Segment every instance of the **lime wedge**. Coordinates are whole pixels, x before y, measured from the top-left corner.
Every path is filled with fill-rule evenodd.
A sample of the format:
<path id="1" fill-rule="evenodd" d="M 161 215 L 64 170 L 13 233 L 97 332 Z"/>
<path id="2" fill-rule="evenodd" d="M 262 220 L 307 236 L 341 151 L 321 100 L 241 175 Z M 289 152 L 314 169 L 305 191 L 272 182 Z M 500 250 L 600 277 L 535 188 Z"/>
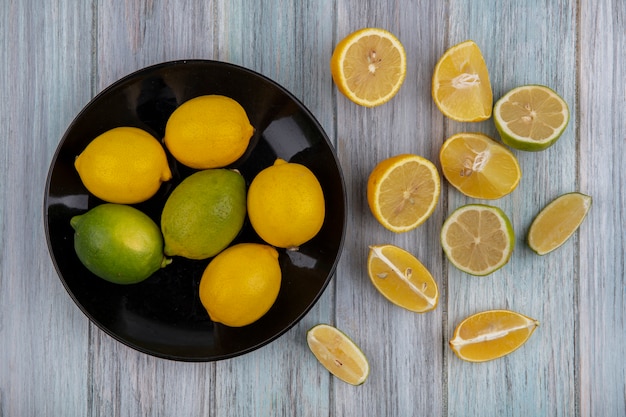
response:
<path id="1" fill-rule="evenodd" d="M 531 249 L 540 255 L 544 255 L 556 249 L 565 243 L 574 233 L 579 227 L 585 218 L 592 204 L 592 198 L 587 195 L 576 192 L 572 192 L 559 196 L 542 209 L 532 222 L 527 235 L 527 242 Z"/>

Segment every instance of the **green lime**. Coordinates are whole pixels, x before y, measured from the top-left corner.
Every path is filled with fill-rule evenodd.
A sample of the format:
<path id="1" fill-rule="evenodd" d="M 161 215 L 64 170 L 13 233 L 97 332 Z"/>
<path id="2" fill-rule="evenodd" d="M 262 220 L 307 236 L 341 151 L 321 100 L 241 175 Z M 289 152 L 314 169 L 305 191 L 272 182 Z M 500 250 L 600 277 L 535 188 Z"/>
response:
<path id="1" fill-rule="evenodd" d="M 498 207 L 480 204 L 469 204 L 456 209 L 444 222 L 441 232 L 441 243 L 445 254 L 450 262 L 459 269 L 467 273 L 478 276 L 488 275 L 504 266 L 509 260 L 514 249 L 515 235 L 511 222 L 505 213 Z"/>
<path id="2" fill-rule="evenodd" d="M 182 181 L 173 191 L 166 202 L 161 217 L 161 228 L 165 243 L 165 254 L 169 256 L 180 256 L 190 259 L 205 259 L 213 256 L 225 249 L 235 238 L 243 226 L 246 214 L 246 191 L 245 180 L 239 172 L 226 169 L 207 169 L 193 174 Z"/>
<path id="3" fill-rule="evenodd" d="M 555 92 L 550 88 L 540 85 L 526 85 L 515 88 L 507 93 L 496 102 L 493 111 L 494 123 L 504 143 L 516 149 L 528 151 L 539 151 L 547 148 L 555 143 L 563 133 L 569 121 L 569 110 L 566 102 Z"/>
<path id="4" fill-rule="evenodd" d="M 543 255 L 549 253 L 563 245 L 578 229 L 586 217 L 592 205 L 592 197 L 578 192 L 572 192 L 561 195 L 553 200 L 538 213 L 532 222 L 527 235 L 527 242 L 530 248 L 538 254 Z"/>
<path id="5" fill-rule="evenodd" d="M 131 284 L 143 281 L 155 272 L 169 263 L 163 253 L 163 239 L 157 224 L 148 216 L 135 208 L 125 205 L 107 203 L 95 207 L 84 214 L 75 216 L 70 221 L 71 225 L 75 231 L 74 238 L 74 247 L 79 260 L 93 273 L 99 277 L 108 281 L 119 284 Z"/>

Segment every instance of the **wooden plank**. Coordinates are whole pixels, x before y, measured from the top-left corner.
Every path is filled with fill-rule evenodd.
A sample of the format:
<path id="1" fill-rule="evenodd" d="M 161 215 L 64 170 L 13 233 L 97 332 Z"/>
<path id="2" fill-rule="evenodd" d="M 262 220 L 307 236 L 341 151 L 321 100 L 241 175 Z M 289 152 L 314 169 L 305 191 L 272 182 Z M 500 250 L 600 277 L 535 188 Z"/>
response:
<path id="1" fill-rule="evenodd" d="M 180 3 L 164 0 L 144 2 L 123 1 L 112 4 L 99 2 L 97 14 L 97 67 L 96 71 L 98 91 L 128 74 L 141 68 L 166 61 L 186 59 L 212 59 L 216 48 L 214 22 L 218 21 L 215 15 L 215 4 L 213 0 Z"/>
<path id="2" fill-rule="evenodd" d="M 407 52 L 407 77 L 398 95 L 384 105 L 370 109 L 357 106 L 335 90 L 338 153 L 346 176 L 350 209 L 348 236 L 337 275 L 336 324 L 358 343 L 369 358 L 371 369 L 368 381 L 358 389 L 333 380 L 333 415 L 396 415 L 400 416 L 443 415 L 444 395 L 442 333 L 442 315 L 446 313 L 445 284 L 438 234 L 443 212 L 441 202 L 432 217 L 416 230 L 402 234 L 395 234 L 383 228 L 371 215 L 366 199 L 366 183 L 370 172 L 380 160 L 402 153 L 416 153 L 436 162 L 439 141 L 442 136 L 443 118 L 435 108 L 430 95 L 430 82 L 433 68 L 444 42 L 445 4 L 441 2 L 420 2 L 408 4 L 372 0 L 365 2 L 338 2 L 334 45 L 353 31 L 365 27 L 381 27 L 394 33 L 404 45 Z M 412 253 L 431 271 L 442 292 L 441 304 L 435 311 L 423 314 L 412 313 L 390 303 L 372 285 L 367 274 L 368 245 L 394 243 Z M 441 26 L 441 32 L 432 29 Z"/>
<path id="3" fill-rule="evenodd" d="M 77 416 L 86 414 L 88 351 L 87 320 L 70 299 L 55 272 L 47 250 L 43 224 L 43 198 L 47 171 L 54 152 L 67 126 L 79 110 L 90 99 L 91 43 L 90 31 L 92 22 L 90 1 L 73 4 L 5 1 L 0 9 L 0 56 L 4 66 L 0 74 L 0 176 L 0 236 L 0 341 L 0 415 L 58 415 Z"/>
<path id="4" fill-rule="evenodd" d="M 447 193 L 448 213 L 467 203 L 486 203 L 502 208 L 512 221 L 516 236 L 516 248 L 509 264 L 487 277 L 478 278 L 461 272 L 448 265 L 448 310 L 446 340 L 451 337 L 455 327 L 463 318 L 479 311 L 502 308 L 514 310 L 539 320 L 542 324 L 524 347 L 505 358 L 482 364 L 463 363 L 447 349 L 448 396 L 448 415 L 498 416 L 509 415 L 573 415 L 575 411 L 575 356 L 574 345 L 576 313 L 575 290 L 578 277 L 575 264 L 578 254 L 575 240 L 549 256 L 539 258 L 525 245 L 525 234 L 534 215 L 550 200 L 563 192 L 573 191 L 577 188 L 576 175 L 576 121 L 574 116 L 559 143 L 540 153 L 516 152 L 523 174 L 518 188 L 508 196 L 494 201 L 478 200 L 465 197 L 449 186 Z M 466 39 L 473 39 L 480 46 L 489 69 L 495 100 L 512 88 L 521 85 L 535 83 L 548 85 L 562 95 L 569 104 L 572 115 L 576 115 L 576 9 L 567 2 L 489 2 L 453 1 L 449 7 L 448 47 Z M 447 122 L 446 136 L 461 131 L 480 131 L 498 139 L 492 119 L 479 124 Z"/>
<path id="5" fill-rule="evenodd" d="M 333 138 L 334 123 L 328 57 L 333 34 L 322 22 L 331 22 L 332 1 L 293 1 L 264 2 L 263 7 L 251 7 L 246 2 L 232 1 L 218 4 L 218 13 L 222 20 L 219 31 L 219 59 L 247 67 L 272 79 L 290 91 L 308 107 L 322 125 L 329 137 Z M 318 364 L 306 345 L 306 331 L 316 323 L 332 321 L 335 285 L 331 282 L 323 297 L 299 324 L 273 343 L 247 355 L 216 364 L 216 415 L 275 416 L 308 416 L 328 414 L 330 381 L 329 373 Z"/>
<path id="6" fill-rule="evenodd" d="M 626 121 L 624 109 L 626 105 L 626 32 L 623 25 L 626 20 L 626 7 L 623 1 L 585 1 L 581 1 L 579 34 L 580 54 L 579 70 L 580 78 L 579 94 L 580 102 L 579 180 L 581 191 L 592 196 L 593 202 L 591 212 L 579 231 L 580 258 L 577 265 L 579 272 L 579 376 L 580 416 L 593 416 L 626 415 L 626 370 L 623 359 L 626 355 L 626 247 L 624 229 L 624 213 L 626 209 Z"/>
<path id="7" fill-rule="evenodd" d="M 213 396 L 215 365 L 210 363 L 195 364 L 181 363 L 151 357 L 128 348 L 114 340 L 92 325 L 90 332 L 90 413 L 94 416 L 126 416 L 143 415 L 160 416 L 181 415 L 210 415 L 214 406 Z M 98 3 L 96 28 L 97 38 L 95 81 L 97 92 L 120 78 L 141 68 L 161 62 L 181 59 L 212 58 L 214 51 L 214 3 L 210 1 L 199 1 L 182 4 L 165 1 L 145 2 L 126 1 L 111 3 Z"/>
<path id="8" fill-rule="evenodd" d="M 118 2 L 77 3 L 61 0 L 46 5 L 31 0 L 4 3 L 0 10 L 0 57 L 5 65 L 0 75 L 0 285 L 0 415 L 128 416 L 133 415 L 405 415 L 576 415 L 587 416 L 626 415 L 625 258 L 624 234 L 626 143 L 625 94 L 626 8 L 621 0 L 531 2 L 411 2 L 307 0 L 303 2 L 275 1 L 257 8 L 241 0 Z M 214 364 L 181 363 L 154 358 L 125 347 L 90 324 L 64 290 L 48 256 L 42 224 L 42 194 L 50 160 L 65 129 L 91 97 L 111 83 L 137 69 L 162 61 L 187 58 L 219 59 L 243 65 L 263 73 L 289 89 L 313 111 L 335 144 L 346 178 L 350 208 L 347 239 L 337 273 L 321 300 L 302 322 L 273 343 L 247 355 Z M 477 130 L 498 137 L 492 122 L 466 124 L 449 121 L 435 107 L 429 93 L 433 66 L 446 47 L 471 37 L 481 46 L 491 73 L 495 98 L 519 84 L 542 83 L 555 88 L 569 103 L 573 119 L 557 145 L 541 153 L 517 152 L 524 174 L 518 190 L 506 198 L 488 203 L 501 207 L 511 216 L 517 235 L 517 247 L 510 264 L 487 278 L 474 278 L 456 271 L 440 252 L 439 229 L 447 213 L 471 201 L 447 186 L 432 219 L 415 231 L 397 236 L 383 229 L 370 215 L 365 196 L 366 177 L 379 160 L 403 152 L 415 152 L 437 162 L 439 148 L 445 137 L 462 130 Z M 396 33 L 407 49 L 409 65 L 406 83 L 392 102 L 375 109 L 360 108 L 340 95 L 332 84 L 327 63 L 335 43 L 350 32 L 365 26 L 381 26 Z M 433 312 L 417 316 L 392 305 L 372 288 L 365 270 L 368 244 L 393 243 L 412 251 L 432 272 L 441 289 L 440 306 Z M 542 321 L 527 345 L 508 357 L 485 364 L 468 364 L 457 359 L 446 345 L 457 323 L 470 313 L 489 308 L 512 308 Z M 574 238 L 556 252 L 539 258 L 522 241 L 532 217 L 543 205 L 561 193 L 575 190 L 590 194 L 595 199 L 590 215 Z M 305 330 L 320 322 L 335 324 L 361 345 L 373 368 L 368 381 L 362 387 L 351 387 L 330 376 L 307 351 Z"/>

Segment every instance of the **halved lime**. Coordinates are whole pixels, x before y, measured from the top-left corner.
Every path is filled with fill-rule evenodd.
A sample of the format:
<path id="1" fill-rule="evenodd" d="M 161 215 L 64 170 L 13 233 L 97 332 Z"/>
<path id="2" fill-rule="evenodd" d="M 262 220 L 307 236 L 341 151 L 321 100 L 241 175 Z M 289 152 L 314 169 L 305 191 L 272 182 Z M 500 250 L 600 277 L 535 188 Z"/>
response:
<path id="1" fill-rule="evenodd" d="M 514 248 L 514 232 L 510 221 L 504 212 L 497 207 L 479 204 L 470 204 L 461 207 L 454 211 L 444 222 L 441 233 L 441 241 L 443 249 L 449 261 L 459 269 L 470 274 L 480 276 L 488 275 L 505 265 L 509 260 Z"/>
<path id="2" fill-rule="evenodd" d="M 569 110 L 566 102 L 558 94 L 548 87 L 540 85 L 526 85 L 512 89 L 497 101 L 493 110 L 494 122 L 503 142 L 516 149 L 528 151 L 539 151 L 545 149 L 554 144 L 564 131 L 569 121 Z"/>

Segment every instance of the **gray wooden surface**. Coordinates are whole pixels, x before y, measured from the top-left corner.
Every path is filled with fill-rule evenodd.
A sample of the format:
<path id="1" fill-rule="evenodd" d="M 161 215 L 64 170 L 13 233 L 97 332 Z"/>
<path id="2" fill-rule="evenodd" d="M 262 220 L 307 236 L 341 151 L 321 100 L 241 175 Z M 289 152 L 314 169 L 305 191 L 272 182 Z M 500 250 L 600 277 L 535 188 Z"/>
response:
<path id="1" fill-rule="evenodd" d="M 240 0 L 69 1 L 2 0 L 0 14 L 0 416 L 626 416 L 626 282 L 624 224 L 626 217 L 626 4 L 621 0 L 540 1 L 453 0 L 449 1 L 323 0 L 247 2 Z M 96 93 L 126 74 L 150 64 L 184 58 L 217 59 L 249 67 L 287 87 L 311 109 L 334 142 L 345 175 L 350 211 L 344 250 L 334 278 L 318 304 L 297 326 L 273 343 L 247 355 L 215 363 L 178 363 L 141 354 L 114 341 L 86 319 L 68 296 L 56 274 L 47 251 L 42 216 L 44 187 L 50 160 L 68 124 Z M 442 140 L 458 131 L 481 131 L 496 137 L 492 121 L 475 124 L 454 123 L 441 116 L 429 95 L 433 65 L 446 48 L 468 38 L 478 42 L 489 68 L 495 97 L 520 84 L 539 83 L 551 86 L 569 102 L 572 118 L 564 135 L 554 147 L 540 153 L 517 153 L 524 174 L 517 191 L 493 203 L 509 214 L 517 234 L 516 249 L 508 266 L 485 278 L 466 276 L 447 263 L 439 243 L 439 228 L 448 213 L 469 201 L 446 184 L 435 214 L 420 229 L 398 236 L 382 229 L 368 211 L 365 196 L 366 176 L 379 160 L 403 152 L 418 153 L 436 162 Z M 380 26 L 397 34 L 408 52 L 408 75 L 400 92 L 390 103 L 374 109 L 359 108 L 335 91 L 327 64 L 335 43 L 349 33 L 364 26 Z M 390 305 L 369 283 L 365 268 L 368 244 L 393 243 L 414 252 L 432 272 L 442 291 L 439 308 L 422 316 Z M 458 361 L 447 345 L 455 326 L 465 315 L 491 308 L 512 308 L 542 322 L 526 345 L 506 358 L 481 364 Z M 593 208 L 578 233 L 557 252 L 538 258 L 522 242 L 533 215 L 557 194 L 576 190 L 593 196 Z M 305 330 L 321 321 L 337 325 L 359 343 L 370 360 L 372 372 L 366 384 L 355 388 L 330 377 L 305 346 Z"/>

